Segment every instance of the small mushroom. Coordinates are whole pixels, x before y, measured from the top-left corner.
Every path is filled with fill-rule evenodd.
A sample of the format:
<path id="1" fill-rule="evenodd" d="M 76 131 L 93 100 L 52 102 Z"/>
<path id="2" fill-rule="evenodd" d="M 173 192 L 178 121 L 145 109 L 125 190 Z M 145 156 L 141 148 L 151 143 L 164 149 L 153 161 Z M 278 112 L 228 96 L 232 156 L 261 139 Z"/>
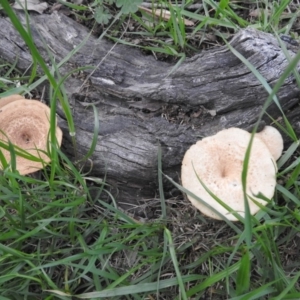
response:
<path id="1" fill-rule="evenodd" d="M 4 98 L 4 103 L 6 100 L 6 105 L 1 106 L 3 99 L 0 99 L 0 140 L 6 142 L 10 141 L 14 145 L 26 151 L 34 156 L 43 160 L 43 162 L 37 162 L 26 159 L 20 156 L 16 156 L 16 169 L 23 175 L 31 173 L 41 169 L 51 160 L 47 154 L 49 138 L 50 122 L 50 108 L 46 105 L 36 100 L 27 100 L 23 98 L 19 99 L 15 94 L 12 98 Z M 56 129 L 56 136 L 58 145 L 61 145 L 62 139 L 62 130 L 57 126 Z M 2 148 L 1 150 L 5 158 L 9 162 L 10 160 L 10 152 Z"/>
<path id="2" fill-rule="evenodd" d="M 235 212 L 244 217 L 244 198 L 242 188 L 242 173 L 244 158 L 251 136 L 249 132 L 236 128 L 232 128 L 221 131 L 213 136 L 207 137 L 198 142 L 190 147 L 183 158 L 181 173 L 182 185 L 191 192 L 207 203 L 228 219 L 233 221 L 237 221 L 236 217 L 209 195 L 198 179 L 200 179 L 211 192 L 230 207 Z M 248 167 L 246 190 L 251 214 L 255 214 L 260 208 L 250 198 L 252 198 L 262 205 L 266 205 L 267 202 L 255 196 L 260 193 L 269 199 L 273 198 L 276 182 L 276 164 L 274 158 L 265 144 L 261 139 L 254 137 Z M 186 195 L 192 204 L 204 214 L 212 218 L 219 219 L 223 219 L 221 217 L 204 204 L 189 195 Z"/>
<path id="3" fill-rule="evenodd" d="M 284 146 L 283 139 L 279 131 L 275 128 L 271 126 L 265 126 L 265 127 L 261 132 L 257 133 L 256 132 L 256 137 L 260 138 L 266 145 L 268 148 L 274 159 L 274 160 L 278 160 L 279 158 L 282 154 Z"/>

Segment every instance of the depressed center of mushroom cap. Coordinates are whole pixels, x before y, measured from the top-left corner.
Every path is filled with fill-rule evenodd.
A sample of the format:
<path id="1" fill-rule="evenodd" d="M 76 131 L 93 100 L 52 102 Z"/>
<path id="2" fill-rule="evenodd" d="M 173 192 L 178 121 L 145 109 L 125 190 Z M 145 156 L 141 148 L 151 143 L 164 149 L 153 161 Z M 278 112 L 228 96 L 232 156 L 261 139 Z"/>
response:
<path id="1" fill-rule="evenodd" d="M 239 212 L 243 217 L 244 213 L 244 204 L 241 177 L 245 153 L 251 136 L 248 132 L 235 128 L 232 128 L 222 131 L 213 136 L 205 138 L 194 145 L 187 151 L 183 160 L 182 169 L 182 182 L 183 186 L 219 211 L 222 214 L 232 221 L 237 219 L 218 203 L 207 193 L 195 174 L 194 169 L 199 177 L 211 192 L 232 208 L 234 211 Z M 273 158 L 265 144 L 257 138 L 254 138 L 248 169 L 247 184 L 247 194 L 252 196 L 254 199 L 265 206 L 266 202 L 252 195 L 262 193 L 268 198 L 272 198 L 276 182 L 275 177 L 276 171 Z M 221 218 L 203 204 L 194 199 L 188 195 L 188 198 L 196 208 L 208 216 L 218 219 Z M 256 213 L 260 208 L 249 200 L 250 210 L 252 214 Z"/>
<path id="2" fill-rule="evenodd" d="M 25 115 L 13 120 L 11 120 L 9 124 L 2 126 L 2 131 L 6 134 L 8 138 L 13 144 L 18 146 L 23 149 L 27 150 L 32 149 L 45 149 L 47 138 L 47 133 L 49 128 L 40 118 L 36 117 L 33 120 L 32 116 Z"/>

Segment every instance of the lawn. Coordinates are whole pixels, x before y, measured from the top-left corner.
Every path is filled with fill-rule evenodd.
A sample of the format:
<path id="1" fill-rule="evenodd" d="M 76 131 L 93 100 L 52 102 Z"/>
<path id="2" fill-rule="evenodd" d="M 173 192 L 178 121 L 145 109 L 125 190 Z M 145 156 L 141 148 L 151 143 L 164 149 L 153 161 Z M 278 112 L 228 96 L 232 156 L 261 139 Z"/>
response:
<path id="1" fill-rule="evenodd" d="M 28 98 L 43 98 L 42 87 L 45 81 L 49 81 L 50 130 L 50 150 L 52 162 L 41 171 L 28 175 L 20 175 L 15 168 L 15 155 L 22 155 L 16 148 L 1 142 L 0 146 L 11 151 L 12 161 L 8 164 L 0 153 L 0 160 L 3 167 L 0 178 L 0 216 L 3 228 L 0 238 L 0 300 L 17 299 L 150 299 L 229 299 L 233 300 L 264 299 L 300 299 L 300 235 L 299 142 L 292 125 L 282 112 L 283 124 L 281 128 L 290 138 L 291 142 L 285 145 L 284 154 L 277 162 L 278 168 L 276 192 L 268 205 L 254 216 L 246 215 L 242 222 L 220 221 L 207 218 L 197 211 L 183 195 L 168 199 L 163 196 L 163 174 L 161 170 L 161 156 L 158 157 L 158 170 L 159 196 L 146 203 L 155 212 L 153 218 L 135 218 L 120 209 L 107 188 L 106 178 L 96 178 L 81 168 L 81 161 L 72 160 L 55 143 L 56 121 L 55 109 L 58 102 L 65 113 L 70 133 L 74 138 L 75 151 L 76 126 L 64 90 L 64 74 L 58 82 L 33 42 L 30 34 L 20 24 L 7 0 L 2 0 L 2 12 L 8 16 L 31 51 L 35 62 L 30 71 L 24 75 L 13 65 L 1 61 L 0 70 L 0 97 L 13 94 L 21 94 Z M 298 1 L 250 1 L 244 2 L 221 0 L 217 2 L 208 0 L 198 1 L 149 1 L 103 0 L 66 2 L 59 0 L 61 10 L 89 28 L 94 35 L 133 47 L 137 47 L 144 53 L 178 66 L 187 58 L 207 49 L 222 45 L 239 30 L 248 26 L 277 35 L 289 35 L 293 40 L 298 41 L 300 8 Z M 298 52 L 272 90 L 247 61 L 243 62 L 269 92 L 265 107 L 276 100 L 276 92 L 298 64 L 300 57 Z M 83 160 L 88 161 L 96 147 L 96 134 L 91 146 Z M 95 110 L 95 132 L 100 121 Z M 300 88 L 299 74 L 295 72 L 294 76 Z M 37 76 L 38 67 L 43 71 L 44 76 Z M 56 1 L 48 1 L 50 10 Z M 246 155 L 244 166 L 246 171 L 248 159 Z M 175 181 L 174 188 L 183 189 Z M 59 61 L 54 65 L 59 71 Z M 260 118 L 265 112 L 265 108 L 261 111 Z"/>

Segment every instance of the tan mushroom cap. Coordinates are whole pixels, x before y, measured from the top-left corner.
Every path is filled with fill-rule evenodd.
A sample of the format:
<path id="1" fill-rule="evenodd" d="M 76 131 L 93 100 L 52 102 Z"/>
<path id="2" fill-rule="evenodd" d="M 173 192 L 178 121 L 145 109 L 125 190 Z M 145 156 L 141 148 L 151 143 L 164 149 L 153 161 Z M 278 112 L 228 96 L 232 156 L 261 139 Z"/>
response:
<path id="1" fill-rule="evenodd" d="M 17 100 L 26 99 L 23 96 L 16 94 L 14 95 L 13 95 L 1 98 L 0 101 L 0 109 L 4 106 L 8 104 Z"/>
<path id="2" fill-rule="evenodd" d="M 236 128 L 231 128 L 221 131 L 213 136 L 207 137 L 199 141 L 188 150 L 185 155 L 182 163 L 181 178 L 184 187 L 210 205 L 229 220 L 236 221 L 237 219 L 233 214 L 229 212 L 208 194 L 197 178 L 196 173 L 210 191 L 244 218 L 244 201 L 241 178 L 245 153 L 251 136 L 249 132 Z M 269 199 L 273 198 L 276 182 L 276 164 L 270 152 L 264 143 L 258 138 L 254 137 L 249 163 L 247 179 L 247 195 L 252 197 L 258 202 L 263 205 L 268 204 L 263 200 L 255 197 L 259 192 Z M 219 219 L 223 219 L 205 205 L 188 195 L 187 196 L 192 204 L 204 214 L 212 218 Z M 251 214 L 255 214 L 260 208 L 248 197 Z"/>
<path id="3" fill-rule="evenodd" d="M 19 156 L 16 157 L 16 168 L 22 175 L 31 173 L 41 169 L 48 163 L 51 161 L 47 154 L 50 125 L 50 108 L 46 105 L 36 100 L 16 99 L 10 101 L 8 100 L 7 104 L 0 108 L 0 141 L 8 141 L 35 156 L 42 159 L 44 163 L 31 161 Z M 56 135 L 58 144 L 61 145 L 62 137 L 62 132 L 58 126 L 56 129 Z M 8 162 L 10 161 L 10 152 L 4 149 L 0 149 Z M 0 102 L 4 99 L 0 99 Z"/>
<path id="4" fill-rule="evenodd" d="M 265 126 L 265 128 L 260 132 L 255 135 L 262 140 L 265 143 L 272 155 L 275 160 L 278 160 L 282 154 L 284 146 L 283 139 L 279 131 L 275 128 L 271 126 Z"/>

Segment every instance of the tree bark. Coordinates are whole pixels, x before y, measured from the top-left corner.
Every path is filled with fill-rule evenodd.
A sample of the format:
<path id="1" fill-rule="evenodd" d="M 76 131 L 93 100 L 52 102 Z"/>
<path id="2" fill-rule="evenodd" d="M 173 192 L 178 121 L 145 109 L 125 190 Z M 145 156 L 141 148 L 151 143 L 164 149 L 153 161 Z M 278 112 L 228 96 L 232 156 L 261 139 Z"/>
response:
<path id="1" fill-rule="evenodd" d="M 139 200 L 153 198 L 157 192 L 157 178 L 158 146 L 162 148 L 162 158 L 163 172 L 179 182 L 180 176 L 180 166 L 185 151 L 201 137 L 214 134 L 223 128 L 236 127 L 247 129 L 254 125 L 268 94 L 264 87 L 243 62 L 226 46 L 204 51 L 186 60 L 174 71 L 174 65 L 156 60 L 151 56 L 146 56 L 136 49 L 122 45 L 115 45 L 104 39 L 100 40 L 89 34 L 88 30 L 78 23 L 58 12 L 49 15 L 30 15 L 31 33 L 38 49 L 47 63 L 51 65 L 50 52 L 57 63 L 69 55 L 79 45 L 84 41 L 83 45 L 59 70 L 62 76 L 79 67 L 89 66 L 93 68 L 76 73 L 66 79 L 65 87 L 72 110 L 76 126 L 77 151 L 79 156 L 85 156 L 91 144 L 94 127 L 94 117 L 92 108 L 86 103 L 94 103 L 98 109 L 100 124 L 97 146 L 92 158 L 94 175 L 103 178 L 105 174 L 119 203 L 138 204 Z M 275 36 L 248 28 L 237 33 L 230 42 L 231 46 L 248 60 L 259 72 L 272 88 L 289 63 Z M 27 47 L 7 18 L 0 18 L 0 56 L 4 61 L 12 63 L 17 59 L 17 69 L 24 71 L 31 67 L 32 59 Z M 293 123 L 296 133 L 300 133 L 299 110 L 299 91 L 294 75 L 289 75 L 277 95 L 283 109 Z M 70 156 L 74 155 L 68 127 L 62 110 L 58 106 L 59 123 L 64 132 L 63 150 Z M 282 115 L 273 103 L 268 109 L 268 113 L 275 119 Z M 287 43 L 289 56 L 293 57 L 298 50 L 298 46 Z M 167 196 L 171 195 L 175 190 L 169 182 L 165 181 L 164 186 Z M 25 27 L 27 25 L 23 14 L 18 14 Z M 270 120 L 266 115 L 264 122 L 270 124 Z"/>

